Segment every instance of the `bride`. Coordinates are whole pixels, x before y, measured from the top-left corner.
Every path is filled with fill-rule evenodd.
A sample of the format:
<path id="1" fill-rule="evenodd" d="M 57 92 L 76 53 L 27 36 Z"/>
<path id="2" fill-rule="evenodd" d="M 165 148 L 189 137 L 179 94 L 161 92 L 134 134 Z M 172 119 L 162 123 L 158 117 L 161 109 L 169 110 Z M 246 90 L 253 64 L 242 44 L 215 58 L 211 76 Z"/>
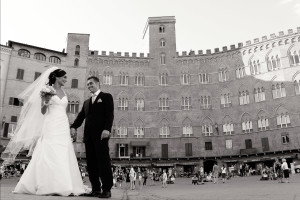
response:
<path id="1" fill-rule="evenodd" d="M 64 196 L 85 194 L 85 187 L 82 180 L 74 150 L 70 133 L 68 118 L 66 112 L 66 108 L 68 104 L 68 99 L 61 87 L 67 82 L 66 72 L 56 67 L 52 67 L 47 70 L 23 92 L 17 97 L 24 100 L 24 105 L 21 110 L 20 119 L 17 125 L 14 135 L 2 155 L 5 162 L 12 162 L 20 151 L 27 149 L 32 156 L 31 160 L 29 164 L 18 183 L 13 192 L 16 193 L 23 193 L 39 195 L 59 195 Z M 41 97 L 41 90 L 45 89 L 46 85 L 55 88 L 54 95 L 46 95 Z"/>

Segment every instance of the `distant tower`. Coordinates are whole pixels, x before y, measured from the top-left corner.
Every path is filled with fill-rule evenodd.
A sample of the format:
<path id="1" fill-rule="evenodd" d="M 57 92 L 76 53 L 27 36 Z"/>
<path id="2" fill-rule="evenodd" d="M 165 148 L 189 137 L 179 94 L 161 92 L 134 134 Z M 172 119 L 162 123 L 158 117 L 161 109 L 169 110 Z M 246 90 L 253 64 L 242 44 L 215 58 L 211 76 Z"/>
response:
<path id="1" fill-rule="evenodd" d="M 176 46 L 175 27 L 175 23 L 176 21 L 174 16 L 167 16 L 165 17 L 149 17 L 148 19 L 149 31 L 149 49 L 150 57 L 154 59 L 151 63 L 153 67 L 154 66 L 164 66 L 168 67 L 170 66 L 174 66 L 174 58 L 176 55 Z"/>
<path id="2" fill-rule="evenodd" d="M 89 39 L 90 35 L 88 34 L 84 34 L 68 33 L 67 49 L 67 53 L 68 55 L 66 61 L 66 66 L 70 67 L 75 66 L 86 67 L 87 65 L 87 59 L 89 51 Z"/>

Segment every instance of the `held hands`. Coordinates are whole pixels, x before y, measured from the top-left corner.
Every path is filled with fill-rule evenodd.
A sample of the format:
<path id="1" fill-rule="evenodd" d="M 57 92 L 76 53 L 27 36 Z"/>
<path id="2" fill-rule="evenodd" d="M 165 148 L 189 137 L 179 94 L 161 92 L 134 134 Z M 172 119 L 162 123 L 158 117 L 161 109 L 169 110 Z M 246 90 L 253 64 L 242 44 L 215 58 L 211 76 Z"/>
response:
<path id="1" fill-rule="evenodd" d="M 71 131 L 71 136 L 73 140 L 73 142 L 76 142 L 77 137 L 77 133 L 75 129 L 73 128 L 71 128 L 70 133 Z"/>
<path id="2" fill-rule="evenodd" d="M 106 138 L 110 138 L 110 132 L 106 130 L 103 130 L 101 136 L 101 140 Z"/>
<path id="3" fill-rule="evenodd" d="M 44 95 L 46 96 L 42 97 L 42 102 L 44 106 L 48 106 L 51 98 L 53 96 L 49 95 Z"/>

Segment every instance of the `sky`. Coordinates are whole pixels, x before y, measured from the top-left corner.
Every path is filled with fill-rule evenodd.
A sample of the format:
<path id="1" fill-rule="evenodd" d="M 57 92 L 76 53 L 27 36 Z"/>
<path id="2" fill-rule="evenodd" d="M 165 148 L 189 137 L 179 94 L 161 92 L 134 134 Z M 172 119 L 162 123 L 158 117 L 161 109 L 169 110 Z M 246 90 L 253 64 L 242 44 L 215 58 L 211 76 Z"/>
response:
<path id="1" fill-rule="evenodd" d="M 296 30 L 300 25 L 300 0 L 1 0 L 1 44 L 5 45 L 10 40 L 58 51 L 62 51 L 66 46 L 67 33 L 81 33 L 90 34 L 90 50 L 124 52 L 148 53 L 148 37 L 143 38 L 143 30 L 149 17 L 166 16 L 176 16 L 176 45 L 177 51 L 202 50 L 218 48 L 252 40 L 273 33 L 277 35 L 280 30 L 286 33 L 288 29 Z"/>

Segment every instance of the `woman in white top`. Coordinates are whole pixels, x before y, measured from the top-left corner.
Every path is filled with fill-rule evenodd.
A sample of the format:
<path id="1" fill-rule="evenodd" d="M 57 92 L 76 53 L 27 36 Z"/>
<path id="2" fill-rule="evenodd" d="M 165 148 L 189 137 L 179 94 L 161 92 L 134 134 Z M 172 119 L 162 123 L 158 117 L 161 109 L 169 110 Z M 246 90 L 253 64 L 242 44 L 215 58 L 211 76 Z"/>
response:
<path id="1" fill-rule="evenodd" d="M 225 166 L 223 165 L 221 168 L 222 180 L 224 184 L 225 182 L 226 175 L 226 171 L 227 171 Z"/>
<path id="2" fill-rule="evenodd" d="M 289 183 L 289 170 L 288 165 L 286 161 L 286 159 L 282 159 L 282 167 L 281 165 L 283 172 L 285 180 L 286 178 L 286 183 Z"/>

